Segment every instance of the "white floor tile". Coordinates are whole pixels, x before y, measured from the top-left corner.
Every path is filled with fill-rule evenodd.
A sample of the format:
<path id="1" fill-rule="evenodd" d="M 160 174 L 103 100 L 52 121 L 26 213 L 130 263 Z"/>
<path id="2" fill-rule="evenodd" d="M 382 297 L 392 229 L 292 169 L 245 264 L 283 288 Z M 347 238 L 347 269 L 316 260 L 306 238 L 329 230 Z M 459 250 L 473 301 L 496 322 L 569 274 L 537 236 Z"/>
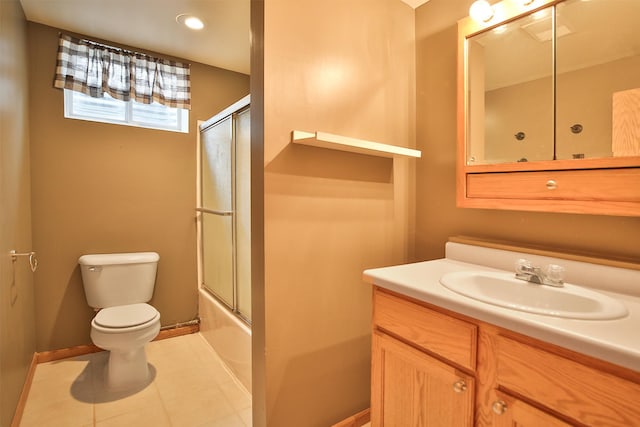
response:
<path id="1" fill-rule="evenodd" d="M 149 384 L 137 390 L 115 393 L 105 390 L 102 375 L 108 356 L 107 351 L 38 365 L 22 418 L 21 427 L 41 426 L 86 427 L 134 426 L 141 427 L 251 427 L 251 397 L 221 364 L 220 360 L 205 340 L 198 333 L 154 342 L 147 344 L 147 358 L 154 375 Z"/>

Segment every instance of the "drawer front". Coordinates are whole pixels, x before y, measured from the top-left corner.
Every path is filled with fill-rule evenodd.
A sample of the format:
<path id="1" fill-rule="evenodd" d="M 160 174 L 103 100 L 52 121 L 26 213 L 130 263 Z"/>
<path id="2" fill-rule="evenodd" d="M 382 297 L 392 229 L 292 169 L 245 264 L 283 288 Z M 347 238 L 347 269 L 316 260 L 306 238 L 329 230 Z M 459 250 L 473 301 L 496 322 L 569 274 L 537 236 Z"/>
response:
<path id="1" fill-rule="evenodd" d="M 553 171 L 487 173 L 467 174 L 467 198 L 518 199 L 551 200 L 592 200 L 627 202 L 640 202 L 640 168 L 615 168 L 613 169 L 589 170 Z M 626 185 L 619 185 L 622 181 Z"/>
<path id="2" fill-rule="evenodd" d="M 520 342 L 500 336 L 497 339 L 497 360 L 496 371 L 498 388 L 515 393 L 587 425 L 610 426 L 624 426 L 637 425 L 640 419 L 640 385 L 610 374 L 602 372 L 571 360 Z"/>
<path id="3" fill-rule="evenodd" d="M 374 310 L 373 321 L 375 326 L 391 333 L 429 352 L 440 356 L 462 367 L 474 371 L 476 366 L 477 325 L 472 324 L 429 309 L 413 302 L 376 290 L 374 294 Z"/>

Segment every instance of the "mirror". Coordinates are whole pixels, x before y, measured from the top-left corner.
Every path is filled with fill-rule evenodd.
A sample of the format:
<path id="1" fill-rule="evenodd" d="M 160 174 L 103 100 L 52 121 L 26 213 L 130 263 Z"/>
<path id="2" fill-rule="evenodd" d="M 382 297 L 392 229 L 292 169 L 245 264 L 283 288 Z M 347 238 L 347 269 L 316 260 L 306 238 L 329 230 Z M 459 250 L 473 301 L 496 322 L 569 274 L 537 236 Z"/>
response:
<path id="1" fill-rule="evenodd" d="M 640 0 L 566 0 L 561 2 L 547 1 L 547 7 L 541 8 L 533 2 L 528 13 L 502 23 L 490 21 L 487 27 L 466 39 L 466 144 L 465 163 L 470 166 L 502 163 L 640 156 L 640 26 L 636 20 L 640 15 Z"/>

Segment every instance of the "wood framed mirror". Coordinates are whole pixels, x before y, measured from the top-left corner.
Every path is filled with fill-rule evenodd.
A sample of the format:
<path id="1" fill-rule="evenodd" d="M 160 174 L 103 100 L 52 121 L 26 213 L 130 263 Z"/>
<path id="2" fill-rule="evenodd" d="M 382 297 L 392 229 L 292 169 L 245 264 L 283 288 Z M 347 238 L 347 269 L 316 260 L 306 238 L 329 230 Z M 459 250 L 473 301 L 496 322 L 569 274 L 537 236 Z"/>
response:
<path id="1" fill-rule="evenodd" d="M 493 16 L 484 23 L 467 18 L 458 21 L 458 120 L 457 203 L 459 207 L 618 215 L 640 216 L 640 28 L 635 21 L 640 14 L 640 2 L 636 0 L 505 0 L 492 6 Z"/>

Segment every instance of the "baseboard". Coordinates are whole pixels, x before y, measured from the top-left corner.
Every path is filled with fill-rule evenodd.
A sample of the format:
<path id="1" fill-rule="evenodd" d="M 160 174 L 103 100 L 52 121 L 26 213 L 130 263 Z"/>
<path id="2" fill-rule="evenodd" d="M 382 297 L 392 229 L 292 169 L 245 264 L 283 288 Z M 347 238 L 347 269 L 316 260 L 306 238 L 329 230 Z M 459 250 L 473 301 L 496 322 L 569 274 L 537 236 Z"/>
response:
<path id="1" fill-rule="evenodd" d="M 49 362 L 103 351 L 104 350 L 92 344 L 88 344 L 67 348 L 41 352 L 35 352 L 34 354 L 26 376 L 22 391 L 19 398 L 11 425 L 11 427 L 19 427 L 35 372 L 37 364 Z M 154 341 L 161 340 L 194 333 L 199 332 L 199 324 L 190 324 L 192 325 L 182 326 L 161 330 Z"/>
<path id="2" fill-rule="evenodd" d="M 36 353 L 37 363 L 44 363 L 93 353 L 102 351 L 104 350 L 92 344 L 88 344 L 73 347 L 41 352 Z M 153 341 L 155 341 L 195 333 L 199 331 L 199 327 L 198 323 L 193 325 L 183 326 L 162 330 L 159 333 Z"/>
<path id="3" fill-rule="evenodd" d="M 199 322 L 198 324 L 194 324 L 166 329 L 161 330 L 158 335 L 154 340 L 155 341 L 185 335 L 187 335 L 199 332 L 200 328 Z"/>
<path id="4" fill-rule="evenodd" d="M 38 363 L 37 354 L 35 352 L 30 363 L 23 387 L 17 404 L 11 424 L 11 427 L 19 427 L 27 400 L 35 372 L 36 367 Z"/>
<path id="5" fill-rule="evenodd" d="M 370 409 L 366 409 L 333 425 L 332 427 L 360 427 L 364 425 L 370 421 Z"/>
<path id="6" fill-rule="evenodd" d="M 38 363 L 43 363 L 89 354 L 101 351 L 104 351 L 96 346 L 92 344 L 82 345 L 73 347 L 41 352 L 37 352 L 35 355 Z"/>

